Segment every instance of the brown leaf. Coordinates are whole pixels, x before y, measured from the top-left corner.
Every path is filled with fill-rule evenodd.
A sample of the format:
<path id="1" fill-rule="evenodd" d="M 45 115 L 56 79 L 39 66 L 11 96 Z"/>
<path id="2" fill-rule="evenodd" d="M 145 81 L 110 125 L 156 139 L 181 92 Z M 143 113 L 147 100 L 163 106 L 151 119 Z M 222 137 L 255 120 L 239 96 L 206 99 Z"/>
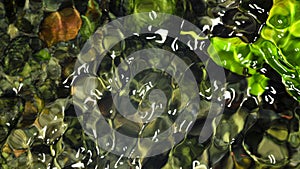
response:
<path id="1" fill-rule="evenodd" d="M 39 35 L 42 40 L 45 41 L 48 46 L 51 46 L 56 43 L 62 41 L 67 41 L 73 39 L 77 36 L 79 30 L 82 24 L 82 21 L 80 17 L 80 13 L 74 8 L 66 8 L 58 12 L 54 12 L 44 19 L 43 23 L 42 23 Z"/>

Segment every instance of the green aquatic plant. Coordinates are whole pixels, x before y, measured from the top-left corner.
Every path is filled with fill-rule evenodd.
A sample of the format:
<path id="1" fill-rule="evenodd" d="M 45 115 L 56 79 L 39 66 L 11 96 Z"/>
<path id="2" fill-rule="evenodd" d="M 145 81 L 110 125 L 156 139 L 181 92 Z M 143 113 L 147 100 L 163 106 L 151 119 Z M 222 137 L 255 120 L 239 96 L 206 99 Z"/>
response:
<path id="1" fill-rule="evenodd" d="M 176 1 L 178 0 L 159 0 L 155 1 L 149 0 L 126 0 L 124 3 L 124 7 L 126 8 L 127 14 L 134 13 L 149 12 L 153 11 L 166 13 L 170 13 L 170 14 L 174 13 L 176 6 Z"/>
<path id="2" fill-rule="evenodd" d="M 292 0 L 286 1 L 281 1 L 275 0 L 273 8 L 271 9 L 269 18 L 268 18 L 266 26 L 262 28 L 261 36 L 264 40 L 264 42 L 260 44 L 261 48 L 261 52 L 265 59 L 267 63 L 281 75 L 283 83 L 285 84 L 288 92 L 293 95 L 295 99 L 300 100 L 300 64 L 299 60 L 300 56 L 299 39 L 300 17 L 296 14 L 300 6 L 300 2 Z"/>
<path id="3" fill-rule="evenodd" d="M 213 60 L 218 56 L 220 57 L 221 61 L 216 63 L 237 74 L 246 76 L 248 80 L 248 85 L 250 89 L 250 93 L 254 95 L 261 95 L 264 91 L 267 85 L 268 77 L 266 77 L 262 71 L 263 66 L 266 62 L 268 64 L 281 75 L 282 81 L 286 86 L 287 91 L 296 99 L 300 101 L 300 76 L 299 71 L 300 61 L 299 63 L 300 50 L 298 46 L 299 35 L 297 32 L 299 26 L 300 29 L 300 18 L 295 15 L 296 11 L 299 7 L 300 3 L 296 1 L 292 1 L 284 2 L 275 0 L 266 24 L 262 29 L 260 38 L 254 43 L 245 43 L 239 38 L 226 38 L 215 37 L 211 38 L 211 44 L 209 48 L 209 52 Z"/>
<path id="4" fill-rule="evenodd" d="M 246 76 L 248 81 L 248 86 L 250 93 L 257 96 L 263 93 L 267 84 L 268 78 L 259 72 L 262 67 L 263 67 L 264 59 L 263 57 L 260 57 L 259 49 L 255 45 L 246 43 L 241 40 L 241 39 L 237 37 L 233 38 L 228 38 L 213 37 L 211 40 L 211 44 L 208 49 L 210 56 L 218 65 L 222 65 L 225 68 L 237 74 Z"/>

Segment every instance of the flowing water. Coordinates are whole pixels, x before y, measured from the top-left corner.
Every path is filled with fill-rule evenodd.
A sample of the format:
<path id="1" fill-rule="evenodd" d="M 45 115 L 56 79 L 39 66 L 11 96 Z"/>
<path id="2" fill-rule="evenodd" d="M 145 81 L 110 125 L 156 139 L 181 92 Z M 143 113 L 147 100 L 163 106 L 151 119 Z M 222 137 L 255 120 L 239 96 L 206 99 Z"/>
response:
<path id="1" fill-rule="evenodd" d="M 90 0 L 68 1 L 32 0 L 17 1 L 0 0 L 0 144 L 1 148 L 0 167 L 4 169 L 51 168 L 110 168 L 131 169 L 216 168 L 229 169 L 300 168 L 300 111 L 299 40 L 300 19 L 298 15 L 300 8 L 300 2 L 296 0 L 159 0 L 155 1 L 145 0 Z M 160 16 L 159 12 L 171 14 L 185 20 L 196 26 L 197 30 L 189 30 L 182 26 L 177 35 L 164 37 L 165 30 L 159 28 L 163 23 L 149 26 L 145 17 L 138 16 L 129 22 L 119 22 L 118 18 L 146 11 L 150 19 Z M 138 34 L 125 38 L 124 29 L 134 30 L 145 26 L 147 33 Z M 116 21 L 117 28 L 99 29 L 111 21 Z M 224 73 L 224 81 L 214 78 Z M 177 37 L 187 37 L 186 44 Z M 201 48 L 201 57 L 194 51 Z M 121 135 L 131 138 L 130 143 Z M 176 18 L 170 22 L 176 26 Z M 178 28 L 174 27 L 166 31 L 170 32 Z M 124 152 L 119 154 L 113 152 Z"/>

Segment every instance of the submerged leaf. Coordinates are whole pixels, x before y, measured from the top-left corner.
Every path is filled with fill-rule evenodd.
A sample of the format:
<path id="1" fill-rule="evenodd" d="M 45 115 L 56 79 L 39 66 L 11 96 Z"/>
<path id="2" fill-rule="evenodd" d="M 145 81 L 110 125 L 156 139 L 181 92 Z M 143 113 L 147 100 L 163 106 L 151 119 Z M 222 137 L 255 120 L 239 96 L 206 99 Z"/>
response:
<path id="1" fill-rule="evenodd" d="M 67 41 L 75 38 L 77 35 L 82 23 L 79 12 L 76 9 L 72 8 L 66 8 L 58 12 L 54 12 L 49 15 L 49 16 L 45 18 L 41 26 L 40 34 L 39 35 L 42 40 L 45 41 L 48 46 L 51 46 L 56 43 L 62 41 Z"/>

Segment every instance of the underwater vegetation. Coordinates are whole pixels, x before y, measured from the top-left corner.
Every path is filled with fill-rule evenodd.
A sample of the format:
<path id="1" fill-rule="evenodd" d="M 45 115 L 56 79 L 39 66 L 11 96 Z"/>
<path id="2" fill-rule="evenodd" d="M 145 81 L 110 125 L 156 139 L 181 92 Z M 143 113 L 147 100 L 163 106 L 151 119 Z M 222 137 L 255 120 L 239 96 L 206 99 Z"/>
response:
<path id="1" fill-rule="evenodd" d="M 300 32 L 300 1 L 292 0 L 137 0 L 0 0 L 0 157 L 0 168 L 6 169 L 81 168 L 116 168 L 127 169 L 134 168 L 157 169 L 190 168 L 261 169 L 300 168 Z M 178 116 L 176 111 L 193 96 L 180 95 L 180 89 L 172 76 L 157 69 L 148 69 L 138 74 L 131 80 L 128 92 L 131 104 L 140 109 L 152 107 L 148 97 L 151 90 L 158 89 L 163 90 L 167 100 L 166 107 L 161 116 L 146 124 L 127 120 L 119 111 L 114 104 L 110 87 L 110 79 L 121 63 L 127 60 L 133 52 L 151 48 L 159 48 L 174 53 L 186 63 L 196 79 L 200 101 L 200 108 L 194 124 L 181 142 L 162 154 L 148 157 L 144 147 L 140 145 L 138 150 L 145 155 L 137 158 L 120 157 L 100 147 L 97 142 L 82 128 L 99 129 L 104 122 L 116 131 L 132 137 L 152 137 L 158 129 L 165 130 L 172 125 Z M 113 46 L 111 51 L 107 52 L 94 76 L 100 96 L 96 103 L 101 114 L 77 114 L 75 109 L 84 109 L 83 103 L 76 100 L 75 96 L 88 91 L 74 87 L 75 64 L 77 60 L 87 60 L 96 57 L 98 51 L 91 44 L 85 45 L 91 36 L 101 37 L 104 33 L 97 31 L 98 28 L 120 17 L 136 13 L 152 11 L 166 13 L 181 17 L 197 26 L 204 33 L 205 37 L 200 37 L 194 32 L 181 32 L 189 37 L 210 40 L 210 45 L 205 48 L 208 57 L 201 61 L 186 44 L 178 43 L 177 53 L 172 50 L 173 38 L 166 38 L 165 42 L 158 44 L 155 39 L 147 39 L 146 35 L 134 36 L 125 39 Z M 225 105 L 223 109 L 217 107 L 217 116 L 212 119 L 211 129 L 214 133 L 203 144 L 198 141 L 210 108 L 217 105 L 211 97 L 214 87 L 209 83 L 210 79 L 206 68 L 210 65 L 217 65 L 225 70 L 226 79 L 224 93 Z M 94 40 L 104 47 L 113 44 L 118 38 L 123 36 L 120 30 L 105 33 L 109 35 L 102 41 Z M 160 61 L 155 58 L 138 66 L 143 67 Z M 88 81 L 78 78 L 75 82 L 89 85 Z M 129 73 L 133 71 L 125 66 L 122 71 Z M 142 26 L 144 18 L 135 18 Z M 168 65 L 176 72 L 176 65 Z M 122 81 L 116 80 L 118 85 L 122 86 Z M 152 97 L 156 100 L 161 100 L 160 96 Z M 214 123 L 215 119 L 219 120 L 218 124 Z M 99 119 L 100 115 L 106 120 Z M 82 127 L 83 119 L 86 123 Z"/>

